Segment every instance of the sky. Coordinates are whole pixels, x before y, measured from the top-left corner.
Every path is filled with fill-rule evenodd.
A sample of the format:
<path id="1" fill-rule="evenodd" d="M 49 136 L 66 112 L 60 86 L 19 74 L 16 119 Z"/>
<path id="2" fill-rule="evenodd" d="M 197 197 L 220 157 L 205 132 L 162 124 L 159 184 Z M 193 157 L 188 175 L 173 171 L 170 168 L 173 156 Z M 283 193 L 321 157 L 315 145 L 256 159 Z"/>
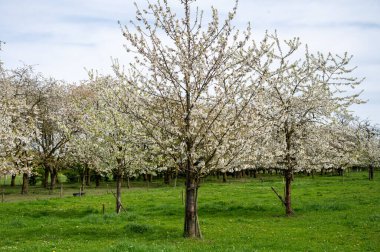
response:
<path id="1" fill-rule="evenodd" d="M 87 78 L 87 70 L 93 69 L 103 74 L 111 73 L 112 58 L 117 58 L 122 65 L 128 63 L 130 57 L 123 48 L 124 41 L 118 23 L 126 24 L 134 18 L 135 8 L 132 0 L 0 0 L 0 40 L 5 42 L 0 53 L 0 58 L 6 68 L 15 68 L 24 64 L 33 65 L 36 72 L 40 72 L 45 76 L 72 82 L 78 82 Z M 354 56 L 351 66 L 356 67 L 353 75 L 359 78 L 366 78 L 361 85 L 360 89 L 364 90 L 361 98 L 369 101 L 361 105 L 356 105 L 351 109 L 362 119 L 366 119 L 380 125 L 380 0 L 239 0 L 237 16 L 233 24 L 238 28 L 244 29 L 249 21 L 253 27 L 253 39 L 261 40 L 266 29 L 270 32 L 276 30 L 281 39 L 288 39 L 298 36 L 303 44 L 308 44 L 310 51 L 339 54 L 346 52 Z M 205 15 L 209 14 L 211 4 L 217 8 L 223 17 L 234 5 L 234 0 L 198 0 L 195 4 L 205 11 Z M 178 0 L 169 0 L 175 10 L 181 12 Z M 146 0 L 135 0 L 139 6 L 146 6 Z"/>

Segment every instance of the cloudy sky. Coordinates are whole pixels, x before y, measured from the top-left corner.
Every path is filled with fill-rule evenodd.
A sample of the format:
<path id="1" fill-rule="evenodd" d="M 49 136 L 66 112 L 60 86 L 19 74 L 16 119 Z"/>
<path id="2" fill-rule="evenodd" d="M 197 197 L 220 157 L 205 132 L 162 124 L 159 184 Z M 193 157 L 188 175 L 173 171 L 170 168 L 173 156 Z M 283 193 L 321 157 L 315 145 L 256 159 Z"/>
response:
<path id="1" fill-rule="evenodd" d="M 128 62 L 128 56 L 122 46 L 124 42 L 117 21 L 126 24 L 134 15 L 134 6 L 131 0 L 0 0 L 0 40 L 5 41 L 0 56 L 6 68 L 14 68 L 23 64 L 33 65 L 36 71 L 41 72 L 45 75 L 72 82 L 77 82 L 87 78 L 85 69 L 95 69 L 104 74 L 111 73 L 111 57 L 119 59 L 121 63 Z M 331 52 L 340 54 L 346 52 L 354 55 L 352 66 L 358 66 L 354 76 L 366 78 L 361 87 L 364 91 L 362 98 L 368 100 L 367 104 L 353 107 L 354 112 L 364 119 L 380 124 L 380 0 L 240 0 L 237 19 L 234 24 L 238 27 L 244 28 L 247 22 L 251 22 L 256 39 L 261 39 L 265 30 L 272 31 L 277 30 L 280 38 L 300 37 L 301 41 L 308 44 L 311 51 Z M 217 7 L 222 15 L 234 6 L 234 0 L 198 0 L 196 4 L 207 11 L 211 5 Z M 137 4 L 145 6 L 146 0 L 136 0 Z"/>

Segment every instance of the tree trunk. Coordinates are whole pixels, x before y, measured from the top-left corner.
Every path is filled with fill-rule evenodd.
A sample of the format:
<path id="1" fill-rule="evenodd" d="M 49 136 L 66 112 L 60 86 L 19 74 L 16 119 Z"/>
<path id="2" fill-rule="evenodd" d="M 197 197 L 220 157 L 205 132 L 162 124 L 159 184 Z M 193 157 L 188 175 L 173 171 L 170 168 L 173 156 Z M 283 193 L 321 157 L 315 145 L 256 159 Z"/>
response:
<path id="1" fill-rule="evenodd" d="M 98 174 L 96 174 L 95 177 L 95 181 L 96 187 L 99 187 L 100 185 L 101 176 Z"/>
<path id="2" fill-rule="evenodd" d="M 293 215 L 294 213 L 291 206 L 291 187 L 292 177 L 292 172 L 288 170 L 286 170 L 285 173 L 285 178 L 286 182 L 285 189 L 285 205 L 286 215 L 289 216 Z"/>
<path id="3" fill-rule="evenodd" d="M 52 168 L 50 172 L 50 180 L 51 178 L 50 185 L 50 189 L 53 190 L 54 190 L 56 186 L 57 176 L 57 170 L 56 168 Z"/>
<path id="4" fill-rule="evenodd" d="M 253 170 L 253 178 L 257 178 L 257 170 L 255 170 L 257 169 Z"/>
<path id="5" fill-rule="evenodd" d="M 12 175 L 11 178 L 11 185 L 9 186 L 14 187 L 15 185 L 15 183 L 16 175 Z"/>
<path id="6" fill-rule="evenodd" d="M 116 212 L 118 215 L 121 211 L 122 204 L 121 203 L 121 190 L 122 180 L 122 176 L 119 172 L 116 176 Z"/>
<path id="7" fill-rule="evenodd" d="M 223 182 L 226 183 L 227 181 L 227 176 L 226 172 L 223 172 Z"/>
<path id="8" fill-rule="evenodd" d="M 50 173 L 50 169 L 49 167 L 45 167 L 44 172 L 44 176 L 42 184 L 43 184 L 43 187 L 47 189 L 49 185 L 48 182 L 49 175 Z"/>
<path id="9" fill-rule="evenodd" d="M 85 175 L 86 177 L 85 173 L 86 175 L 85 171 L 86 170 L 84 170 L 81 177 L 81 191 L 83 192 L 84 191 L 85 183 Z"/>
<path id="10" fill-rule="evenodd" d="M 169 185 L 171 182 L 171 169 L 167 169 L 164 173 L 164 184 L 165 184 Z"/>
<path id="11" fill-rule="evenodd" d="M 186 195 L 185 212 L 184 235 L 184 237 L 193 238 L 201 238 L 200 228 L 199 226 L 197 210 L 197 199 L 198 187 L 198 183 L 195 177 L 195 175 L 192 171 L 186 170 Z"/>
<path id="12" fill-rule="evenodd" d="M 23 182 L 22 187 L 21 194 L 26 195 L 24 194 L 28 194 L 29 186 L 29 175 L 26 173 L 24 173 L 23 176 Z"/>
<path id="13" fill-rule="evenodd" d="M 152 174 L 148 174 L 147 179 L 148 177 L 148 182 L 152 183 L 153 179 L 153 175 Z"/>
<path id="14" fill-rule="evenodd" d="M 127 187 L 129 190 L 131 186 L 130 185 L 130 178 L 131 177 L 127 176 Z"/>
<path id="15" fill-rule="evenodd" d="M 371 163 L 369 166 L 369 180 L 373 180 L 374 176 L 374 165 Z"/>
<path id="16" fill-rule="evenodd" d="M 85 175 L 86 173 L 85 178 L 85 182 L 86 186 L 90 186 L 90 170 L 87 164 L 86 166 L 86 170 Z"/>

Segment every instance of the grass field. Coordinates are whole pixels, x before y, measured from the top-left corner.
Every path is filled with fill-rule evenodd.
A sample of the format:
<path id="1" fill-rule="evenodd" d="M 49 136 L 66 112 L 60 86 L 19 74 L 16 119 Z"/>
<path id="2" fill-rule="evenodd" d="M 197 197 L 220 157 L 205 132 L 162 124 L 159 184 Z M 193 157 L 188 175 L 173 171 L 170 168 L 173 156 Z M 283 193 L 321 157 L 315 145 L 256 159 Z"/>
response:
<path id="1" fill-rule="evenodd" d="M 165 251 L 380 251 L 380 179 L 375 175 L 375 181 L 367 181 L 367 173 L 350 173 L 342 177 L 296 177 L 293 188 L 293 206 L 296 213 L 294 217 L 285 217 L 283 206 L 269 187 L 273 186 L 280 191 L 283 186 L 282 177 L 263 177 L 262 179 L 232 180 L 228 183 L 208 181 L 202 184 L 199 194 L 199 211 L 200 223 L 204 239 L 200 240 L 182 239 L 182 232 L 184 208 L 182 202 L 182 187 L 172 188 L 153 183 L 150 188 L 142 187 L 123 190 L 123 202 L 128 212 L 117 215 L 113 213 L 115 201 L 113 195 L 104 187 L 100 189 L 88 188 L 84 197 L 75 197 L 69 196 L 78 188 L 65 185 L 63 198 L 59 198 L 59 189 L 51 194 L 37 187 L 32 187 L 28 196 L 21 196 L 18 189 L 6 188 L 5 202 L 0 205 L 0 251 Z M 106 208 L 103 215 L 103 203 Z"/>

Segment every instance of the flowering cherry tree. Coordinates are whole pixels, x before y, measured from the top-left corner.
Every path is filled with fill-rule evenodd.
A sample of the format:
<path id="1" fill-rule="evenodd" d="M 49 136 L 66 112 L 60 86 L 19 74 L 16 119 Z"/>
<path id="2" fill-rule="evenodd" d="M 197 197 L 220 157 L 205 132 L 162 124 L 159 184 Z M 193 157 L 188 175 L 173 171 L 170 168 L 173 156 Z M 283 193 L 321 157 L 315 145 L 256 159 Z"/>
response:
<path id="1" fill-rule="evenodd" d="M 132 96 L 136 105 L 128 112 L 140 122 L 146 134 L 186 175 L 186 195 L 184 237 L 201 237 L 198 219 L 197 208 L 198 189 L 201 176 L 230 163 L 237 146 L 241 146 L 240 129 L 247 124 L 243 116 L 255 94 L 255 90 L 264 76 L 251 70 L 256 68 L 256 59 L 260 58 L 264 53 L 259 46 L 247 46 L 251 36 L 250 26 L 243 32 L 235 31 L 231 23 L 236 14 L 236 5 L 228 15 L 226 20 L 220 21 L 217 9 L 212 8 L 212 18 L 204 29 L 202 24 L 203 12 L 198 10 L 191 12 L 194 0 L 182 0 L 181 5 L 184 11 L 182 15 L 176 15 L 169 5 L 167 0 L 150 3 L 145 11 L 136 5 L 136 20 L 131 22 L 132 28 L 125 26 L 121 29 L 127 42 L 126 49 L 135 55 L 135 60 L 126 74 L 115 61 L 115 70 L 121 82 Z"/>
<path id="2" fill-rule="evenodd" d="M 125 103 L 121 103 L 115 96 L 118 92 L 119 87 L 116 81 L 112 78 L 108 76 L 104 77 L 92 76 L 88 84 L 83 84 L 81 88 L 88 91 L 83 92 L 84 96 L 76 100 L 76 105 L 80 115 L 79 126 L 80 124 L 80 130 L 71 145 L 82 158 L 95 169 L 104 173 L 113 173 L 116 179 L 116 212 L 118 213 L 122 210 L 121 193 L 122 178 L 127 177 L 135 176 L 142 170 L 147 170 L 146 164 L 144 160 L 144 139 L 140 132 L 138 123 L 134 122 L 130 117 L 123 113 Z M 97 157 L 90 163 L 87 155 Z"/>
<path id="3" fill-rule="evenodd" d="M 369 180 L 373 180 L 374 174 L 374 168 L 379 165 L 380 161 L 380 130 L 377 126 L 372 124 L 367 120 L 361 121 L 357 120 L 356 125 L 356 140 L 357 145 L 356 145 L 358 153 L 358 165 L 368 166 L 368 174 Z"/>
<path id="4" fill-rule="evenodd" d="M 348 68 L 351 58 L 346 53 L 342 56 L 335 56 L 330 53 L 326 55 L 321 53 L 313 54 L 309 53 L 307 47 L 302 58 L 295 57 L 301 49 L 299 39 L 297 38 L 281 43 L 276 34 L 269 37 L 272 42 L 272 47 L 267 55 L 271 58 L 271 63 L 266 81 L 264 85 L 261 100 L 265 105 L 261 106 L 260 114 L 263 120 L 269 121 L 272 129 L 270 150 L 277 167 L 283 170 L 286 183 L 285 190 L 285 200 L 286 214 L 290 216 L 293 212 L 291 205 L 291 184 L 294 172 L 302 169 L 308 165 L 307 161 L 311 148 L 307 152 L 307 146 L 313 142 L 317 143 L 316 127 L 331 122 L 335 115 L 347 113 L 347 108 L 352 104 L 361 102 L 358 98 L 358 94 L 348 94 L 347 89 L 357 87 L 361 81 L 349 75 L 354 69 Z"/>
<path id="5" fill-rule="evenodd" d="M 23 174 L 23 184 L 21 192 L 23 194 L 28 193 L 28 179 L 32 172 L 35 165 L 33 161 L 35 154 L 32 148 L 33 139 L 37 131 L 37 117 L 38 111 L 36 108 L 38 101 L 34 100 L 31 94 L 34 87 L 38 81 L 39 75 L 34 75 L 31 67 L 26 66 L 11 71 L 2 69 L 0 65 L 1 74 L 0 79 L 1 100 L 0 103 L 0 160 L 0 173 L 9 175 Z"/>

